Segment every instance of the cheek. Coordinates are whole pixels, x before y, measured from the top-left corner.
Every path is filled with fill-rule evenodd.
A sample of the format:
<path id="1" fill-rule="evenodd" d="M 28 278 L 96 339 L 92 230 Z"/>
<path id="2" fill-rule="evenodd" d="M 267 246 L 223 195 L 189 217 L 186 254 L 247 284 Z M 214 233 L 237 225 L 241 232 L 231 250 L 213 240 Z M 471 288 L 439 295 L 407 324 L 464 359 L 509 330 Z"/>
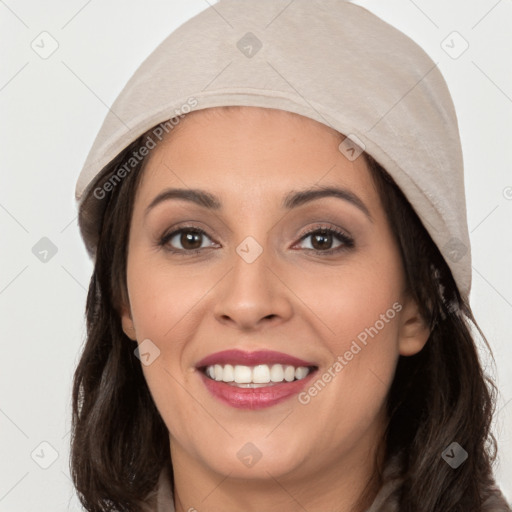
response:
<path id="1" fill-rule="evenodd" d="M 139 345 L 149 339 L 157 348 L 158 355 L 150 365 L 141 365 L 149 388 L 163 417 L 176 416 L 173 411 L 180 410 L 180 416 L 193 418 L 202 411 L 194 409 L 194 401 L 190 407 L 184 409 L 179 405 L 185 402 L 190 402 L 190 396 L 185 390 L 191 375 L 189 364 L 191 360 L 190 350 L 194 340 L 198 337 L 198 331 L 207 314 L 206 308 L 212 308 L 207 296 L 225 273 L 223 269 L 208 271 L 198 269 L 192 270 L 184 266 L 174 266 L 135 249 L 127 265 L 127 280 L 132 316 Z"/>
<path id="2" fill-rule="evenodd" d="M 153 339 L 162 346 L 162 355 L 170 351 L 179 351 L 190 329 L 190 318 L 196 314 L 196 310 L 201 307 L 201 300 L 212 286 L 209 278 L 204 279 L 204 272 L 186 270 L 185 267 L 176 269 L 164 262 L 157 261 L 153 258 L 135 254 L 132 260 L 128 260 L 127 277 L 132 315 L 139 341 L 146 338 Z"/>
<path id="3" fill-rule="evenodd" d="M 208 285 L 199 275 L 195 277 L 175 270 L 171 273 L 168 266 L 163 266 L 140 253 L 134 251 L 132 260 L 128 260 L 127 279 L 133 321 L 136 329 L 139 350 L 148 339 L 155 345 L 149 345 L 150 350 L 156 350 L 150 364 L 142 364 L 142 370 L 150 392 L 159 411 L 172 435 L 180 439 L 186 439 L 190 427 L 203 412 L 195 401 L 190 399 L 190 395 L 186 390 L 190 373 L 182 366 L 184 353 L 190 340 L 194 335 L 191 323 L 198 322 L 202 298 L 208 290 Z M 188 407 L 182 407 L 185 402 Z"/>
<path id="4" fill-rule="evenodd" d="M 337 267 L 323 268 L 321 272 L 306 269 L 295 277 L 289 276 L 288 283 L 293 279 L 293 290 L 312 312 L 307 313 L 311 323 L 319 328 L 319 338 L 324 339 L 331 353 L 337 356 L 350 349 L 352 340 L 358 340 L 363 347 L 366 341 L 366 347 L 377 353 L 397 350 L 397 323 L 398 312 L 402 309 L 403 271 L 399 257 L 392 247 L 385 247 L 381 244 L 374 244 L 375 248 L 362 249 L 359 254 L 355 253 L 342 264 Z M 380 340 L 370 347 L 370 339 Z"/>
<path id="5" fill-rule="evenodd" d="M 320 279 L 316 276 L 307 278 L 298 294 L 314 310 L 319 336 L 332 356 L 332 361 L 302 397 L 304 403 L 314 417 L 324 425 L 330 425 L 332 438 L 338 438 L 342 434 L 348 438 L 356 438 L 364 427 L 370 425 L 381 411 L 392 382 L 399 355 L 398 340 L 402 293 L 402 269 L 399 257 L 393 250 L 374 250 L 366 253 Z"/>

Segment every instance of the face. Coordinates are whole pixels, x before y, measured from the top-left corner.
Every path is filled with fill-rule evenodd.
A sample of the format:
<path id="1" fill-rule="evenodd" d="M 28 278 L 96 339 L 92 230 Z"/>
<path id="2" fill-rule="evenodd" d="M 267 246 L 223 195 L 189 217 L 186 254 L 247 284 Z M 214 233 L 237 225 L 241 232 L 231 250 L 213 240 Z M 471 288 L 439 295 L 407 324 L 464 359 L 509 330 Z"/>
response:
<path id="1" fill-rule="evenodd" d="M 238 109 L 197 111 L 185 117 L 175 131 L 151 153 L 136 195 L 131 222 L 127 266 L 128 303 L 122 314 L 123 330 L 146 354 L 142 369 L 154 401 L 169 431 L 173 465 L 247 478 L 299 478 L 325 473 L 334 479 L 349 464 L 359 466 L 382 440 L 385 401 L 399 356 L 419 352 L 429 336 L 415 303 L 408 298 L 400 254 L 363 156 L 351 161 L 337 148 L 344 137 L 321 123 L 283 111 L 246 107 Z"/>

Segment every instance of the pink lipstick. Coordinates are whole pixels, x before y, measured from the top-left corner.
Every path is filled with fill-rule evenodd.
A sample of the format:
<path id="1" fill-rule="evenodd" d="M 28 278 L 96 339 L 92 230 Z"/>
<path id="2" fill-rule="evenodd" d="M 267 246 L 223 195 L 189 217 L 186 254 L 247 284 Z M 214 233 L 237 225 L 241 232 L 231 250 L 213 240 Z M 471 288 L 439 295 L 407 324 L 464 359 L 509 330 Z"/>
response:
<path id="1" fill-rule="evenodd" d="M 197 363 L 196 368 L 200 371 L 200 375 L 205 386 L 212 395 L 226 404 L 236 408 L 259 409 L 277 404 L 299 393 L 311 380 L 317 368 L 314 362 L 308 361 L 280 352 L 263 350 L 252 352 L 247 352 L 239 350 L 227 350 L 207 356 Z"/>

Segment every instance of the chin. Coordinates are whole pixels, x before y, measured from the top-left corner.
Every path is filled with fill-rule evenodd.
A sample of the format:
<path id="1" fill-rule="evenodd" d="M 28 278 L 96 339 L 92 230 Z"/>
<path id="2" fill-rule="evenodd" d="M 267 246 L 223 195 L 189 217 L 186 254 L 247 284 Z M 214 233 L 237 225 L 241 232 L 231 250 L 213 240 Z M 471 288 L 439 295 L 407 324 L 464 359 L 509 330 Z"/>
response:
<path id="1" fill-rule="evenodd" d="M 195 447 L 196 457 L 203 466 L 209 467 L 212 471 L 224 475 L 229 474 L 230 478 L 253 479 L 263 479 L 268 480 L 271 476 L 276 478 L 302 472 L 304 461 L 309 458 L 303 443 L 298 443 L 291 435 L 277 436 L 273 439 L 266 433 L 252 436 L 246 431 L 244 435 L 219 439 L 213 442 L 199 443 L 191 442 Z"/>

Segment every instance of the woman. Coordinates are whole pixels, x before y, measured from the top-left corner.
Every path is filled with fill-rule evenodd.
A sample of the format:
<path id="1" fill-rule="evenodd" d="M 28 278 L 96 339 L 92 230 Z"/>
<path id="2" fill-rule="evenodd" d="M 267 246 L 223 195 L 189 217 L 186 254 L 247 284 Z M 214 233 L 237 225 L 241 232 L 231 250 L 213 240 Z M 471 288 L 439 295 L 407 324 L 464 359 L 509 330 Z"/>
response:
<path id="1" fill-rule="evenodd" d="M 229 511 L 233 510 L 446 511 L 510 511 L 491 474 L 496 445 L 489 432 L 495 389 L 481 369 L 470 324 L 476 325 L 469 304 L 471 266 L 465 207 L 462 158 L 455 113 L 445 82 L 428 56 L 407 37 L 361 7 L 337 1 L 295 1 L 285 10 L 273 0 L 245 3 L 223 0 L 179 28 L 142 64 L 114 104 L 91 151 L 77 186 L 81 233 L 95 264 L 87 302 L 88 339 L 75 375 L 73 405 L 72 477 L 86 510 Z"/>

